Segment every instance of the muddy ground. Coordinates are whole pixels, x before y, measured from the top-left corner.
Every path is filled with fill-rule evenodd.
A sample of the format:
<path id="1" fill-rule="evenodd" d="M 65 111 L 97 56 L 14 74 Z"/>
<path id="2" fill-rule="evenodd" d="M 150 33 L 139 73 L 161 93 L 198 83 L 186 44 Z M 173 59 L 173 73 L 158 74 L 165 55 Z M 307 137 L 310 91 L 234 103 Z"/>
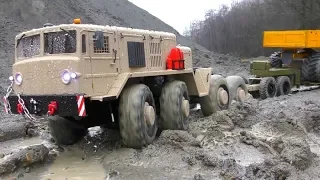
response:
<path id="1" fill-rule="evenodd" d="M 18 179 L 138 179 L 249 179 L 320 179 L 320 173 L 318 169 L 320 161 L 320 124 L 319 120 L 320 114 L 320 100 L 319 95 L 320 89 L 308 92 L 301 92 L 297 94 L 260 101 L 249 97 L 244 103 L 234 102 L 229 110 L 219 112 L 210 117 L 203 117 L 200 110 L 192 111 L 190 127 L 188 131 L 163 131 L 154 143 L 141 150 L 137 150 L 123 147 L 117 131 L 101 129 L 97 127 L 91 128 L 87 136 L 79 142 L 73 146 L 57 147 L 51 140 L 45 121 L 39 124 L 32 125 L 26 123 L 29 127 L 23 138 L 6 141 L 1 143 L 0 173 L 3 179 L 14 177 Z M 25 119 L 17 119 L 17 122 L 24 123 Z M 11 136 L 3 133 L 1 137 Z"/>

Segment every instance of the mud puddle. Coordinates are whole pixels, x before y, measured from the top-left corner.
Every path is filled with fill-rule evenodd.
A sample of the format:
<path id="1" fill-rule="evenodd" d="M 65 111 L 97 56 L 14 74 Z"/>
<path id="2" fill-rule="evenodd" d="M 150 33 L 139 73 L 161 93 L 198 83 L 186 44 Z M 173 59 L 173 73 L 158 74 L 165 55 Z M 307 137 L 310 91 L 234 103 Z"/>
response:
<path id="1" fill-rule="evenodd" d="M 54 180 L 64 179 L 73 180 L 88 180 L 86 179 L 95 180 L 105 180 L 106 176 L 105 172 L 101 163 L 103 157 L 93 156 L 86 156 L 84 152 L 75 148 L 69 148 L 58 155 L 52 164 L 48 168 L 47 172 L 46 172 L 41 176 L 41 180 L 51 179 Z"/>

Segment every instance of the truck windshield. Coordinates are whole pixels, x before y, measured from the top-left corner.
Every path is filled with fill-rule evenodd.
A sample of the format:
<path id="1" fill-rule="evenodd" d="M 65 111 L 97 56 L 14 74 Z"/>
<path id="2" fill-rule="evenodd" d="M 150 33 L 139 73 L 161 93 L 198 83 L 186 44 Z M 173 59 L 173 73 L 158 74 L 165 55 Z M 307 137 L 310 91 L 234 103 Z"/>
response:
<path id="1" fill-rule="evenodd" d="M 40 36 L 38 33 L 37 35 L 22 37 L 24 36 L 20 36 L 23 38 L 18 39 L 17 44 L 17 56 L 20 58 L 33 57 L 31 56 L 39 55 L 40 53 Z"/>
<path id="2" fill-rule="evenodd" d="M 71 30 L 67 31 L 63 29 L 61 30 L 63 31 L 55 32 L 44 33 L 44 54 L 51 54 L 70 53 L 75 53 L 76 51 L 76 32 L 75 30 Z"/>

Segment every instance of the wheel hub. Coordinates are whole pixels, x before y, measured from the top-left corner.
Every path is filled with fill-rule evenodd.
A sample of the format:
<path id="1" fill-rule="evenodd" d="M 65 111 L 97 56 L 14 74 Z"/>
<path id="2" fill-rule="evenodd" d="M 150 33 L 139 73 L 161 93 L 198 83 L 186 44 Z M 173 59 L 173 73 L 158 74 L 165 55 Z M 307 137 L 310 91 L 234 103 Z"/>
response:
<path id="1" fill-rule="evenodd" d="M 239 100 L 242 101 L 244 100 L 246 95 L 244 90 L 240 87 L 237 89 L 237 95 Z"/>
<path id="2" fill-rule="evenodd" d="M 188 117 L 190 112 L 190 105 L 188 100 L 186 100 L 183 96 L 182 104 L 182 108 L 185 116 Z"/>
<path id="3" fill-rule="evenodd" d="M 218 89 L 218 98 L 220 103 L 224 105 L 226 105 L 227 104 L 229 99 L 227 91 L 225 90 L 221 87 Z"/>
<path id="4" fill-rule="evenodd" d="M 153 106 L 150 106 L 148 102 L 145 102 L 144 113 L 145 118 L 144 118 L 147 125 L 149 126 L 153 126 L 155 122 L 155 114 Z"/>

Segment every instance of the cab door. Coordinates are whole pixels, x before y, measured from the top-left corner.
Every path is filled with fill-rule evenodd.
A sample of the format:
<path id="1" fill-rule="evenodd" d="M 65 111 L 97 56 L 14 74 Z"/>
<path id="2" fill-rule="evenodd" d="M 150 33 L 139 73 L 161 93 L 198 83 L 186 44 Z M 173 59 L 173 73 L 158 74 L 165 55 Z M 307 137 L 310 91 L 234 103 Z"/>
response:
<path id="1" fill-rule="evenodd" d="M 93 82 L 91 77 L 92 73 L 91 60 L 91 55 L 89 43 L 88 43 L 90 38 L 88 36 L 88 32 L 86 31 L 82 31 L 81 33 L 80 31 L 81 49 L 80 47 L 81 55 L 83 60 L 80 65 L 81 71 L 84 77 L 82 81 L 84 82 L 80 84 L 80 89 L 83 89 L 83 92 L 86 92 L 86 94 L 91 95 L 93 94 Z"/>
<path id="2" fill-rule="evenodd" d="M 117 76 L 119 72 L 119 62 L 118 43 L 116 40 L 116 33 L 112 32 L 102 31 L 104 32 L 97 33 L 97 31 L 88 32 L 88 37 L 90 38 L 89 45 L 90 54 L 91 74 L 94 95 L 106 95 L 110 89 Z M 100 41 L 96 38 L 104 38 L 100 39 L 103 44 L 103 48 L 96 47 L 96 41 Z M 101 37 L 97 37 L 99 33 Z"/>

